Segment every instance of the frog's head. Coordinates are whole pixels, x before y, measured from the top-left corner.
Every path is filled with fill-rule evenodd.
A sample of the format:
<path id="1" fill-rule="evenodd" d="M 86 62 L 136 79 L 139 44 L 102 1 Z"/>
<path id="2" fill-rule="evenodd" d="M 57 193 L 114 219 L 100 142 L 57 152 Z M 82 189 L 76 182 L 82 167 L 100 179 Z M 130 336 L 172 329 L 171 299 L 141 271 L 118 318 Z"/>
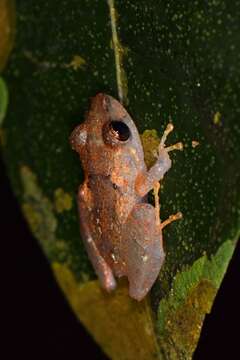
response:
<path id="1" fill-rule="evenodd" d="M 113 163 L 113 159 L 116 153 L 120 151 L 124 153 L 128 152 L 130 147 L 135 149 L 139 156 L 143 160 L 142 146 L 136 126 L 130 116 L 122 105 L 112 97 L 103 93 L 99 93 L 92 99 L 90 109 L 85 121 L 80 125 L 75 128 L 70 138 L 72 148 L 79 153 L 84 164 L 84 159 L 88 158 L 88 169 L 91 162 L 91 167 L 98 168 L 105 169 Z M 110 171 L 110 168 L 109 171 L 102 171 L 106 173 Z"/>

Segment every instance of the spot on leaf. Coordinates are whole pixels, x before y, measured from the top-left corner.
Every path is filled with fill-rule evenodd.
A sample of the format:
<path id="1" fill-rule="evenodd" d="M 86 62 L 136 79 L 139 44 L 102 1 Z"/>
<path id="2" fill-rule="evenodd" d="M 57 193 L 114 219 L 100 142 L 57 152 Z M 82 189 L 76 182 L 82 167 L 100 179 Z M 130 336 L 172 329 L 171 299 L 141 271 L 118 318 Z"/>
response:
<path id="1" fill-rule="evenodd" d="M 59 188 L 55 190 L 54 195 L 54 202 L 55 208 L 58 213 L 61 213 L 65 211 L 65 210 L 69 211 L 72 207 L 72 199 L 71 195 L 65 192 L 64 191 L 62 188 Z"/>

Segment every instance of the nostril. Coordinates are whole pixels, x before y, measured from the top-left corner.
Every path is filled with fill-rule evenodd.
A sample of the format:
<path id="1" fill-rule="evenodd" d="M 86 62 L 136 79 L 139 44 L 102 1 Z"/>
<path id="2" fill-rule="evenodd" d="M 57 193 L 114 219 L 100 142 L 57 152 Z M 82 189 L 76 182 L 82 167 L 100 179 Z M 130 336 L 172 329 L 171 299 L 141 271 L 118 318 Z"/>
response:
<path id="1" fill-rule="evenodd" d="M 108 111 L 110 106 L 110 99 L 108 95 L 104 95 L 103 98 L 102 105 L 104 110 Z"/>

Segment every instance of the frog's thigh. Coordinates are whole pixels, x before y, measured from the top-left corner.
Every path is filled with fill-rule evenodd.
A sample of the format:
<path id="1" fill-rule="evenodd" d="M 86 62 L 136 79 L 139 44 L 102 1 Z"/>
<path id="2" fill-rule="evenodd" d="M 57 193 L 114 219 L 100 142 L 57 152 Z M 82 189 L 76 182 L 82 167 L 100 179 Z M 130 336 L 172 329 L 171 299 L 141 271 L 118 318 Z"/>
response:
<path id="1" fill-rule="evenodd" d="M 153 206 L 144 203 L 136 205 L 129 216 L 128 220 L 125 224 L 124 229 L 124 256 L 127 269 L 127 274 L 129 282 L 129 290 L 130 296 L 140 301 L 148 292 L 158 276 L 159 272 L 164 260 L 164 254 L 162 246 L 162 237 L 160 228 L 156 224 L 155 210 Z"/>
<path id="2" fill-rule="evenodd" d="M 80 228 L 81 236 L 84 242 L 88 255 L 101 283 L 102 287 L 108 291 L 110 291 L 116 288 L 116 282 L 113 273 L 111 269 L 105 260 L 101 255 L 95 243 L 91 233 L 89 225 L 91 221 L 90 218 L 90 214 L 87 207 L 85 202 L 81 194 L 81 187 L 78 196 L 78 203 L 80 222 Z"/>

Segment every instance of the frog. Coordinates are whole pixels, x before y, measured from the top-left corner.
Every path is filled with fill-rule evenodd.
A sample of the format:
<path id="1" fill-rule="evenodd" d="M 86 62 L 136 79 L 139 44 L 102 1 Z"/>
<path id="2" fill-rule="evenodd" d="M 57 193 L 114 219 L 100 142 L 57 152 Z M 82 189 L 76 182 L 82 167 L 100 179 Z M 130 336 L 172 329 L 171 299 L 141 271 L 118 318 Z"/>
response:
<path id="1" fill-rule="evenodd" d="M 144 160 L 144 153 L 138 130 L 133 120 L 123 105 L 117 100 L 111 96 L 103 93 L 99 93 L 91 99 L 91 104 L 84 121 L 76 126 L 70 136 L 70 142 L 72 149 L 76 151 L 80 157 L 84 175 L 84 181 L 79 187 L 77 195 L 77 201 L 79 213 L 80 233 L 88 255 L 102 287 L 108 292 L 112 292 L 116 287 L 118 278 L 124 277 L 128 278 L 129 296 L 140 302 L 148 293 L 157 279 L 165 258 L 162 231 L 165 226 L 174 221 L 182 218 L 182 213 L 178 212 L 161 223 L 160 216 L 160 208 L 158 197 L 160 182 L 171 167 L 172 162 L 168 153 L 173 150 L 182 150 L 184 144 L 180 142 L 171 146 L 165 146 L 166 138 L 173 129 L 171 121 L 167 126 L 160 141 L 155 164 L 148 169 Z M 148 202 L 148 193 L 154 189 L 155 207 Z"/>

